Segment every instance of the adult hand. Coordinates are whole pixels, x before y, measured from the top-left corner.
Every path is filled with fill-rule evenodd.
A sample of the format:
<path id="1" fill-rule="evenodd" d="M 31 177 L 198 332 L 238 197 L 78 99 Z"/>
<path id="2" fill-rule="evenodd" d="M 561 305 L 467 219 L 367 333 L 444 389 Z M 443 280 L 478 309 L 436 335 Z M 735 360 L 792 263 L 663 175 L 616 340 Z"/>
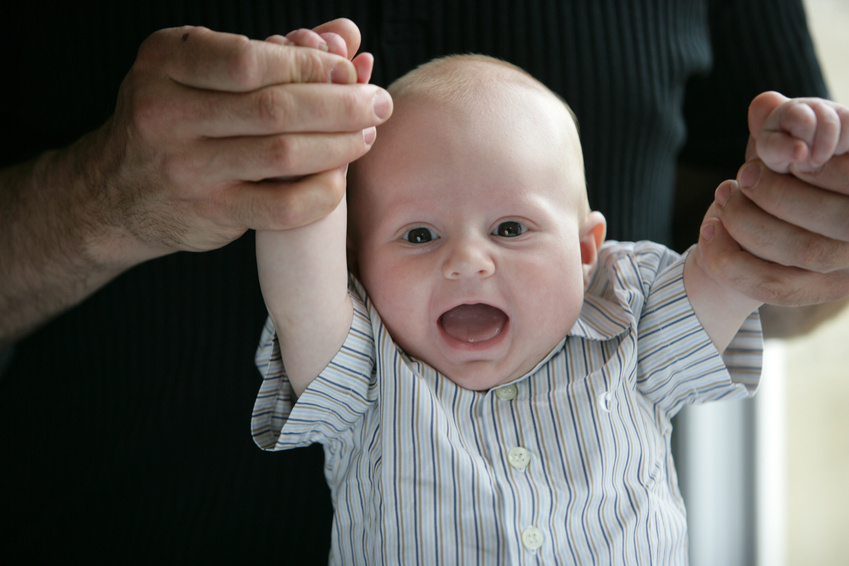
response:
<path id="1" fill-rule="evenodd" d="M 739 171 L 736 180 L 723 182 L 717 189 L 714 202 L 706 215 L 700 240 L 702 253 L 711 265 L 714 274 L 747 295 L 767 304 L 789 306 L 812 305 L 849 297 L 849 154 L 835 155 L 817 170 L 807 171 L 791 167 L 793 175 L 774 172 L 755 156 L 755 139 L 750 139 L 747 161 Z M 774 97 L 774 108 L 784 100 Z"/>
<path id="2" fill-rule="evenodd" d="M 382 88 L 358 83 L 357 67 L 345 57 L 359 47 L 359 31 L 346 19 L 321 26 L 314 35 L 341 38 L 345 52 L 338 41 L 330 41 L 327 51 L 275 41 L 254 41 L 241 36 L 188 27 L 168 29 L 154 33 L 141 46 L 138 57 L 120 89 L 115 115 L 100 131 L 88 165 L 99 188 L 107 223 L 123 228 L 140 243 L 133 251 L 145 259 L 177 250 L 208 250 L 224 245 L 241 235 L 247 228 L 284 229 L 308 223 L 330 212 L 342 197 L 345 183 L 339 168 L 367 152 L 374 138 L 374 128 L 391 114 L 391 100 Z"/>
<path id="3" fill-rule="evenodd" d="M 179 250 L 210 250 L 227 244 L 250 228 L 284 229 L 306 224 L 333 211 L 344 194 L 343 166 L 367 152 L 375 136 L 374 127 L 391 115 L 392 102 L 385 90 L 366 84 L 371 68 L 370 56 L 347 57 L 359 48 L 360 32 L 349 20 L 336 20 L 309 32 L 302 30 L 264 42 L 190 26 L 156 32 L 142 44 L 136 61 L 121 86 L 114 115 L 102 127 L 62 150 L 48 152 L 29 162 L 0 171 L 0 298 L 0 350 L 60 311 L 82 300 L 121 272 L 138 263 Z"/>

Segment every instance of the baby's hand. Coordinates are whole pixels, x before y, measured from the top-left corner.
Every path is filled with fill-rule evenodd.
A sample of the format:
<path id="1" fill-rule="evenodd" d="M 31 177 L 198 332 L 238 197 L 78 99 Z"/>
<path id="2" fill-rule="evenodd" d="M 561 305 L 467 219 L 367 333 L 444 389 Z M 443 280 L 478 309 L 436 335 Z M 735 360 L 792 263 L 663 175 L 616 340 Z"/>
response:
<path id="1" fill-rule="evenodd" d="M 277 35 L 269 37 L 266 41 L 283 45 L 290 45 L 318 49 L 351 59 L 345 38 L 334 32 L 322 32 L 316 31 L 336 22 L 331 22 L 320 27 L 316 30 L 302 29 L 294 30 L 285 36 Z M 367 84 L 370 80 L 374 62 L 373 55 L 363 52 L 353 57 L 352 61 L 357 72 L 357 82 L 361 84 Z"/>
<path id="2" fill-rule="evenodd" d="M 755 140 L 757 156 L 771 169 L 779 173 L 814 172 L 834 156 L 849 152 L 849 108 L 828 100 L 816 98 L 805 98 L 789 99 L 776 92 L 766 92 L 757 96 L 750 105 L 748 119 L 751 136 Z"/>

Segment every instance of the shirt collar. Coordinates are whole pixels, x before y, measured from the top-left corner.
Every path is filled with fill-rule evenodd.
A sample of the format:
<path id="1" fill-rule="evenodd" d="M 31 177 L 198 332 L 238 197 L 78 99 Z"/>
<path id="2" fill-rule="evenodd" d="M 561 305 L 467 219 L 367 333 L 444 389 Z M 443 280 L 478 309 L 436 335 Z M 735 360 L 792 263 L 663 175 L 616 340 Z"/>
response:
<path id="1" fill-rule="evenodd" d="M 601 341 L 609 340 L 626 332 L 631 326 L 632 318 L 622 305 L 601 297 L 586 294 L 579 317 L 569 334 L 571 336 Z"/>

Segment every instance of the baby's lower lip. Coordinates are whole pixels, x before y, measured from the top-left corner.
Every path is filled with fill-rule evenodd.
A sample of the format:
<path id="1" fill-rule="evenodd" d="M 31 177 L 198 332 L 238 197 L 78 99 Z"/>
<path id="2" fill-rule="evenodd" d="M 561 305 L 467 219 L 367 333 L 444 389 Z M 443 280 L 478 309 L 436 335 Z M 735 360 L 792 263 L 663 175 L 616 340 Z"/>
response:
<path id="1" fill-rule="evenodd" d="M 439 317 L 438 324 L 443 334 L 452 342 L 473 347 L 477 345 L 483 346 L 495 339 L 503 332 L 509 321 L 509 317 L 501 310 L 495 307 L 481 303 L 460 305 L 445 312 Z"/>

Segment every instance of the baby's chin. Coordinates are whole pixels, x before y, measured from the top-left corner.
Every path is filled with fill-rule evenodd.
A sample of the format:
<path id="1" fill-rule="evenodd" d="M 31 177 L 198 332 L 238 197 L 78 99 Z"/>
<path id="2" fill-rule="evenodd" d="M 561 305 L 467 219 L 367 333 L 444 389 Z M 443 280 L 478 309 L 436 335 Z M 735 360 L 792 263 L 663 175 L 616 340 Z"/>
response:
<path id="1" fill-rule="evenodd" d="M 530 361 L 511 371 L 506 371 L 490 361 L 481 361 L 479 362 L 467 362 L 458 367 L 453 364 L 449 367 L 444 367 L 433 366 L 442 376 L 464 389 L 483 393 L 516 380 L 527 374 L 536 364 Z"/>

